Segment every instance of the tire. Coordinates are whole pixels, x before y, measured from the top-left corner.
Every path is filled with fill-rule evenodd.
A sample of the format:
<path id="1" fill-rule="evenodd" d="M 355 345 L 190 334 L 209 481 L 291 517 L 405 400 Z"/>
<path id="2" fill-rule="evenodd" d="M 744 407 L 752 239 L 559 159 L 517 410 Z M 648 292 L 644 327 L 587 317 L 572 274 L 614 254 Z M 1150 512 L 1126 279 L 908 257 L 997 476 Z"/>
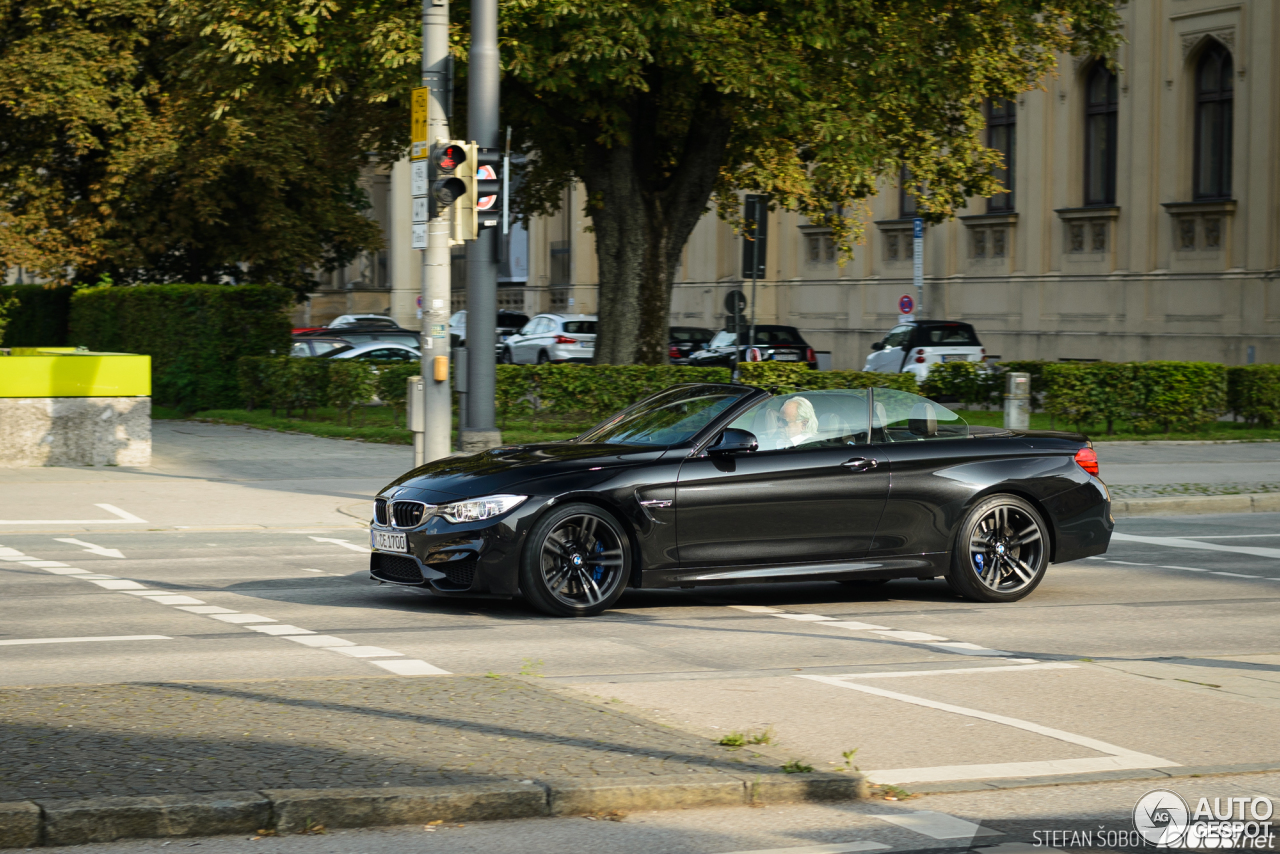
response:
<path id="1" fill-rule="evenodd" d="M 546 364 L 551 361 L 547 351 L 543 350 L 538 353 L 537 360 L 537 364 L 541 365 Z"/>
<path id="2" fill-rule="evenodd" d="M 594 505 L 574 502 L 553 510 L 540 519 L 528 536 L 520 568 L 520 589 L 525 598 L 537 609 L 553 616 L 568 617 L 588 617 L 597 615 L 613 605 L 623 594 L 631 573 L 631 544 L 625 528 L 612 514 Z"/>
<path id="3" fill-rule="evenodd" d="M 504 347 L 501 352 L 500 360 L 502 364 L 508 364 L 506 365 L 514 364 L 514 358 L 510 347 Z"/>
<path id="4" fill-rule="evenodd" d="M 1011 495 L 995 495 L 983 500 L 971 510 L 958 530 L 951 561 L 951 572 L 946 581 L 953 591 L 965 598 L 992 603 L 1017 601 L 1029 595 L 1042 581 L 1049 563 L 1049 529 L 1037 510 L 1024 499 Z"/>

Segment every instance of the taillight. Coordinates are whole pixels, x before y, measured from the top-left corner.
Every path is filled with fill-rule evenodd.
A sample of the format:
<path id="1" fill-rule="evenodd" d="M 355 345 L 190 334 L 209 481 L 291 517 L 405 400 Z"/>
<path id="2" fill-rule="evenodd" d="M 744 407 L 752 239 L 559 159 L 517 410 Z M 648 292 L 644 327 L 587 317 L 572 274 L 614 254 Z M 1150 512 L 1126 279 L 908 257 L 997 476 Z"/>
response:
<path id="1" fill-rule="evenodd" d="M 980 354 L 984 356 L 986 355 L 986 353 L 985 348 L 980 348 Z"/>
<path id="2" fill-rule="evenodd" d="M 681 354 L 678 347 L 672 344 L 669 348 L 669 358 L 680 358 Z"/>
<path id="3" fill-rule="evenodd" d="M 578 343 L 578 340 L 558 334 L 554 340 L 554 344 L 574 344 Z"/>
<path id="4" fill-rule="evenodd" d="M 752 362 L 758 362 L 762 361 L 762 355 L 760 349 L 752 347 L 747 350 L 747 361 Z"/>
<path id="5" fill-rule="evenodd" d="M 810 362 L 816 361 L 815 351 L 811 347 L 806 349 L 805 361 Z"/>
<path id="6" fill-rule="evenodd" d="M 926 358 L 922 355 L 915 356 L 914 362 L 922 364 L 926 362 Z"/>
<path id="7" fill-rule="evenodd" d="M 1097 456 L 1095 452 L 1092 448 L 1085 447 L 1080 449 L 1075 455 L 1074 459 L 1077 464 L 1088 473 L 1096 477 L 1099 475 L 1099 465 Z"/>
<path id="8" fill-rule="evenodd" d="M 922 349 L 917 349 L 916 351 L 916 355 L 919 356 L 923 356 L 926 350 Z"/>

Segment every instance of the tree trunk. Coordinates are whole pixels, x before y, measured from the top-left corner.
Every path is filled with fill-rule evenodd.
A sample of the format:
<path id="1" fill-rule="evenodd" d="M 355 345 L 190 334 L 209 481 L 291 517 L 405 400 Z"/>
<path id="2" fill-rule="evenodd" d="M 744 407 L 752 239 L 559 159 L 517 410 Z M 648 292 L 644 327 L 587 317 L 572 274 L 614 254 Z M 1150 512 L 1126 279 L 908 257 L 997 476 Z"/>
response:
<path id="1" fill-rule="evenodd" d="M 673 165 L 659 128 L 658 94 L 642 96 L 633 107 L 629 143 L 608 147 L 597 145 L 588 150 L 582 177 L 587 189 L 597 252 L 599 289 L 597 335 L 594 360 L 596 364 L 663 364 L 667 358 L 670 303 L 674 276 L 684 246 L 710 200 L 730 136 L 730 122 L 724 117 L 720 96 L 709 87 L 701 93 Z"/>

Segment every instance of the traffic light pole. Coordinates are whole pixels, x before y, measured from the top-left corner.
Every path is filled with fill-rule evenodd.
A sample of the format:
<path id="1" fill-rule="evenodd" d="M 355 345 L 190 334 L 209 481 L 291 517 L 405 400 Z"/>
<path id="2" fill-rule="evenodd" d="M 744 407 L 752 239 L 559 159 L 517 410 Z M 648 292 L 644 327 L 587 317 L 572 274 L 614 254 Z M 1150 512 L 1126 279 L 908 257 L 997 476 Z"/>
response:
<path id="1" fill-rule="evenodd" d="M 419 465 L 448 456 L 451 452 L 452 406 L 449 376 L 449 355 L 448 320 L 450 305 L 450 221 L 447 215 L 435 215 L 427 224 L 427 247 L 423 254 L 421 344 L 422 406 L 424 431 L 415 446 L 415 464 Z M 423 86 L 429 89 L 430 99 L 429 112 L 430 140 L 450 138 L 446 109 L 448 88 L 447 67 L 449 53 L 448 0 L 422 0 Z"/>
<path id="2" fill-rule="evenodd" d="M 466 427 L 461 436 L 463 451 L 476 451 L 498 446 L 502 440 L 495 421 L 496 302 L 497 278 L 496 228 L 483 228 L 467 246 L 467 379 L 468 385 Z M 498 0 L 471 0 L 472 29 L 468 71 L 468 137 L 482 148 L 497 148 L 499 144 L 499 62 L 497 36 Z"/>

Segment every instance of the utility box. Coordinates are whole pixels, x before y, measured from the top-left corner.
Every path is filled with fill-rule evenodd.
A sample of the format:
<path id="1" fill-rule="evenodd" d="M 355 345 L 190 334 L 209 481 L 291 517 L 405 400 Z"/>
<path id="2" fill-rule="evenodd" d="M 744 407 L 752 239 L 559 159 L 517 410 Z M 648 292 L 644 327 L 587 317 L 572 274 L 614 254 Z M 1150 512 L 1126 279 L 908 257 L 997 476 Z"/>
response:
<path id="1" fill-rule="evenodd" d="M 425 432 L 424 414 L 422 405 L 424 393 L 424 385 L 422 376 L 412 376 L 407 379 L 406 406 L 408 427 L 412 432 L 420 434 Z"/>
<path id="2" fill-rule="evenodd" d="M 1030 377 L 1029 373 L 1011 372 L 1006 374 L 1007 380 L 1004 407 L 1004 428 L 1029 430 L 1030 414 Z"/>

